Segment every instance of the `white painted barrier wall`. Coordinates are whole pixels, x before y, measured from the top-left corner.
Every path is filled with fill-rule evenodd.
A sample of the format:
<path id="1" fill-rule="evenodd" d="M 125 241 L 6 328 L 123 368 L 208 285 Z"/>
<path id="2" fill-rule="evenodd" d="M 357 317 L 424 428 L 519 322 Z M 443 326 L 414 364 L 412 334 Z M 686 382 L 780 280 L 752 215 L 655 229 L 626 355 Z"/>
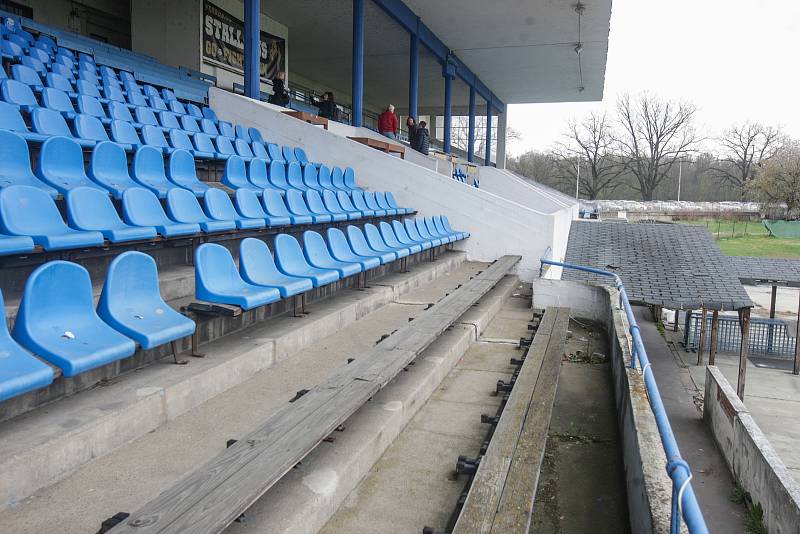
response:
<path id="1" fill-rule="evenodd" d="M 454 227 L 471 232 L 471 237 L 458 246 L 467 252 L 469 260 L 492 261 L 505 254 L 518 254 L 523 258 L 518 267 L 519 277 L 529 281 L 538 276 L 540 256 L 550 247 L 557 252 L 565 249 L 572 213 L 569 208 L 557 212 L 544 198 L 542 210 L 532 196 L 524 204 L 456 181 L 431 169 L 427 157 L 408 151 L 406 161 L 346 139 L 347 135 L 376 135 L 367 129 L 358 129 L 333 123 L 329 132 L 278 112 L 273 106 L 211 87 L 208 100 L 220 119 L 251 127 L 257 127 L 270 142 L 304 147 L 311 160 L 352 167 L 361 186 L 374 191 L 391 190 L 401 205 L 413 207 L 423 216 L 446 214 Z"/>

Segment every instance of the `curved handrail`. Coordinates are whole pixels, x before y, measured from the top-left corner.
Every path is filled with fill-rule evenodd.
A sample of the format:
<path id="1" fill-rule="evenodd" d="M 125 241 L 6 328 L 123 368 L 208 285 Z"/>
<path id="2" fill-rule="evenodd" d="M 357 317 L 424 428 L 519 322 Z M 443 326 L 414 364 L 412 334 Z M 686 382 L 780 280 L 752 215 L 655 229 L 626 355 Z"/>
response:
<path id="1" fill-rule="evenodd" d="M 621 279 L 616 273 L 594 268 L 541 258 L 540 263 L 582 271 L 613 278 L 620 295 L 620 306 L 625 312 L 630 326 L 629 330 L 633 341 L 631 367 L 635 369 L 637 358 L 641 367 L 648 396 L 667 460 L 666 470 L 672 481 L 673 489 L 671 527 L 671 533 L 679 534 L 682 517 L 691 534 L 705 534 L 709 532 L 691 484 L 692 474 L 688 463 L 681 457 L 678 445 L 673 432 L 640 334 L 640 330 Z"/>

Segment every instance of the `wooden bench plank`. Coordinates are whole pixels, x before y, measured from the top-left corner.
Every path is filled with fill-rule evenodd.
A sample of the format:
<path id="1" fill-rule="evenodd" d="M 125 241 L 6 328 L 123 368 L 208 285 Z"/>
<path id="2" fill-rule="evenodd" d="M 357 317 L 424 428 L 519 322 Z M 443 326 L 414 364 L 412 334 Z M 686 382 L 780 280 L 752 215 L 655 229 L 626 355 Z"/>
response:
<path id="1" fill-rule="evenodd" d="M 112 530 L 113 533 L 173 533 L 212 534 L 220 532 L 243 512 L 339 425 L 349 417 L 406 366 L 446 328 L 455 321 L 487 291 L 499 282 L 519 260 L 520 256 L 504 256 L 459 289 L 438 302 L 435 306 L 348 365 L 293 403 L 285 406 L 273 415 L 259 428 L 161 494 Z"/>

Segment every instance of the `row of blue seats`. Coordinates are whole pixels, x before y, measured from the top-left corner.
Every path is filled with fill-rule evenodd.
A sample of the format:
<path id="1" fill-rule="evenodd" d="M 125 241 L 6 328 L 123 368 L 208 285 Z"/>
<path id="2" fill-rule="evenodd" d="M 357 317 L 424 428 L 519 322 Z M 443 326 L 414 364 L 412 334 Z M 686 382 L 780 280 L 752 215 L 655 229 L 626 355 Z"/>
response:
<path id="1" fill-rule="evenodd" d="M 203 195 L 203 207 L 191 191 L 178 187 L 170 188 L 166 195 L 166 212 L 154 192 L 141 187 L 129 187 L 123 192 L 121 202 L 123 218 L 119 216 L 108 194 L 100 188 L 83 186 L 70 189 L 66 195 L 67 223 L 62 217 L 53 199 L 39 188 L 23 185 L 14 185 L 0 189 L 0 255 L 19 254 L 33 251 L 37 244 L 47 251 L 104 246 L 106 241 L 117 243 L 154 239 L 158 236 L 169 238 L 199 234 L 261 228 L 355 220 L 364 217 L 408 214 L 410 209 L 396 206 L 391 193 L 334 192 L 309 190 L 304 193 L 293 189 L 286 192 L 285 199 L 276 191 L 265 189 L 260 202 L 254 190 L 243 188 L 235 191 L 235 206 L 226 192 L 216 188 L 208 188 Z"/>
<path id="2" fill-rule="evenodd" d="M 238 270 L 229 250 L 221 245 L 208 243 L 198 247 L 195 256 L 195 281 L 197 298 L 209 302 L 239 306 L 247 310 L 275 302 L 358 274 L 419 252 L 467 238 L 467 233 L 453 230 L 444 216 L 381 223 L 377 226 L 367 223 L 362 231 L 358 226 L 349 225 L 344 232 L 337 228 L 328 228 L 326 232 L 327 241 L 318 232 L 306 231 L 303 235 L 303 248 L 292 235 L 280 234 L 275 238 L 273 257 L 264 241 L 252 238 L 243 239 L 240 245 L 240 256 Z"/>
<path id="3" fill-rule="evenodd" d="M 143 253 L 128 251 L 116 257 L 110 265 L 99 302 L 94 307 L 92 283 L 88 271 L 80 265 L 65 261 L 53 261 L 40 266 L 28 277 L 13 329 L 10 334 L 6 321 L 0 321 L 0 350 L 4 354 L 0 361 L 0 401 L 49 385 L 55 378 L 55 367 L 66 377 L 73 377 L 87 371 L 133 355 L 137 344 L 143 349 L 150 349 L 192 335 L 195 330 L 195 322 L 168 306 L 160 294 L 157 269 L 154 259 Z M 0 308 L 4 309 L 3 297 L 0 293 Z"/>

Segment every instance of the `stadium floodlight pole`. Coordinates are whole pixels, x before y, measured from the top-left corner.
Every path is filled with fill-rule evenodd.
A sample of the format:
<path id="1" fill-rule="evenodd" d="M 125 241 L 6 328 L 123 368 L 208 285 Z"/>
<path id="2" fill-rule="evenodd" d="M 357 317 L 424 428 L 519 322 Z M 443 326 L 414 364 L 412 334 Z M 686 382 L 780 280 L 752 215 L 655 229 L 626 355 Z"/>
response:
<path id="1" fill-rule="evenodd" d="M 244 47 L 244 80 L 245 96 L 255 99 L 260 99 L 260 0 L 245 0 L 244 19 L 244 28 L 245 32 Z"/>

